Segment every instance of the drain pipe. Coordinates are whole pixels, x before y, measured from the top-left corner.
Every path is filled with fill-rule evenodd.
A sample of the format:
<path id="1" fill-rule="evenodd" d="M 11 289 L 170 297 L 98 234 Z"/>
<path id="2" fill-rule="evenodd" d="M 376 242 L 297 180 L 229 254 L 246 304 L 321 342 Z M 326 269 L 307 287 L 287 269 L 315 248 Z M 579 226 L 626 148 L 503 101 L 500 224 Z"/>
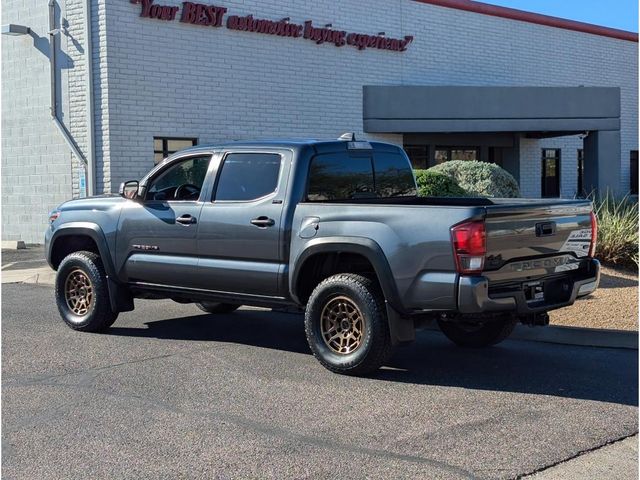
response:
<path id="1" fill-rule="evenodd" d="M 60 31 L 56 28 L 55 15 L 55 0 L 49 0 L 48 4 L 49 12 L 49 42 L 50 50 L 49 54 L 50 64 L 50 112 L 52 119 L 72 152 L 84 164 L 87 175 L 87 180 L 85 188 L 85 195 L 94 195 L 94 190 L 92 182 L 88 180 L 93 178 L 92 166 L 84 155 L 80 151 L 76 143 L 68 130 L 58 116 L 56 69 L 57 63 L 57 45 L 56 38 Z M 93 131 L 91 131 L 91 140 L 89 143 L 93 149 Z"/>
<path id="2" fill-rule="evenodd" d="M 92 61 L 93 57 L 92 48 L 92 35 L 91 0 L 85 0 L 84 17 L 85 59 L 86 114 L 87 136 L 87 188 L 90 195 L 94 195 L 96 192 L 95 144 L 94 146 L 95 133 L 94 102 L 93 75 L 93 68 Z"/>

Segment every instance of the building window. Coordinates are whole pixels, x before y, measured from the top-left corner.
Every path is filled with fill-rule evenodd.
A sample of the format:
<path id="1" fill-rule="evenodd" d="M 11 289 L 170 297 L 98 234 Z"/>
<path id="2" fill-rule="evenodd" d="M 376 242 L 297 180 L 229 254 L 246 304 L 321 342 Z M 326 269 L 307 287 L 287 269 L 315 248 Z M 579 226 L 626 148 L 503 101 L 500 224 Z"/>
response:
<path id="1" fill-rule="evenodd" d="M 429 167 L 428 156 L 428 145 L 404 145 L 404 149 L 408 156 L 410 160 L 411 164 L 414 169 L 426 169 Z"/>
<path id="2" fill-rule="evenodd" d="M 472 160 L 478 160 L 480 159 L 478 147 L 449 147 L 437 146 L 435 152 L 435 164 L 440 164 L 447 161 L 458 160 L 463 160 L 467 161 Z"/>
<path id="3" fill-rule="evenodd" d="M 503 159 L 504 149 L 500 147 L 489 147 L 488 152 L 488 162 L 493 163 L 503 168 Z"/>
<path id="4" fill-rule="evenodd" d="M 638 177 L 639 173 L 638 168 L 638 150 L 631 150 L 630 153 L 630 192 L 633 196 L 638 194 L 638 183 L 639 179 Z"/>
<path id="5" fill-rule="evenodd" d="M 542 197 L 560 197 L 560 149 L 542 149 L 542 171 L 541 194 Z"/>
<path id="6" fill-rule="evenodd" d="M 157 164 L 170 155 L 180 150 L 197 145 L 197 138 L 185 138 L 163 137 L 154 137 L 154 163 Z"/>
<path id="7" fill-rule="evenodd" d="M 577 197 L 586 197 L 586 193 L 584 190 L 584 149 L 578 149 L 577 152 Z"/>

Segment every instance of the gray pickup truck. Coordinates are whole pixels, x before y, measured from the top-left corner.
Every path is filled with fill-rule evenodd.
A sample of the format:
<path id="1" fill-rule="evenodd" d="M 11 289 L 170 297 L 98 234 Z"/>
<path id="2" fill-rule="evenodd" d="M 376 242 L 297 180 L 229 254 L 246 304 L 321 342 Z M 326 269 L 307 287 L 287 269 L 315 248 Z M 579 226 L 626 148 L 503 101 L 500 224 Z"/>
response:
<path id="1" fill-rule="evenodd" d="M 119 313 L 134 309 L 134 298 L 169 298 L 181 303 L 193 303 L 211 314 L 229 314 L 242 305 L 305 309 L 305 331 L 311 350 L 322 365 L 334 372 L 357 375 L 373 371 L 383 364 L 396 344 L 413 341 L 416 327 L 434 319 L 447 337 L 460 346 L 475 347 L 494 345 L 509 336 L 517 322 L 533 325 L 548 324 L 548 311 L 572 304 L 579 297 L 593 293 L 599 282 L 599 262 L 593 258 L 597 226 L 590 202 L 581 200 L 552 200 L 418 197 L 409 159 L 401 148 L 386 143 L 356 141 L 348 134 L 335 141 L 281 141 L 232 143 L 190 148 L 167 158 L 141 180 L 122 183 L 119 194 L 72 200 L 53 210 L 45 237 L 48 263 L 57 271 L 55 294 L 61 317 L 72 329 L 95 332 L 110 328 Z"/>

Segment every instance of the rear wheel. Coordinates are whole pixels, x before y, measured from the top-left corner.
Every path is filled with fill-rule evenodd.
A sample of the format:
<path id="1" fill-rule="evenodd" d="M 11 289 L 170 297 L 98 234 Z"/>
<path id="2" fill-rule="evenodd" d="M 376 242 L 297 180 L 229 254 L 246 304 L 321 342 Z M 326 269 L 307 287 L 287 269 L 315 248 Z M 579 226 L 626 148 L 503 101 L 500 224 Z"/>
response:
<path id="1" fill-rule="evenodd" d="M 309 345 L 316 359 L 326 368 L 333 372 L 351 375 L 363 375 L 376 370 L 384 363 L 391 353 L 391 343 L 383 296 L 377 283 L 372 279 L 356 274 L 338 274 L 326 279 L 317 286 L 309 298 L 305 314 L 305 331 Z"/>
<path id="2" fill-rule="evenodd" d="M 95 253 L 87 251 L 79 251 L 71 254 L 64 258 L 58 267 L 55 285 L 55 293 L 56 301 L 61 317 L 70 328 L 77 330 L 91 332 L 96 332 L 105 330 L 113 324 L 119 314 L 111 310 L 106 274 L 100 257 Z"/>
<path id="3" fill-rule="evenodd" d="M 203 311 L 209 313 L 216 314 L 220 314 L 231 313 L 237 309 L 242 305 L 234 304 L 223 303 L 213 302 L 204 301 L 196 303 L 196 306 Z"/>
<path id="4" fill-rule="evenodd" d="M 438 321 L 438 325 L 447 338 L 457 345 L 463 347 L 478 348 L 485 347 L 497 344 L 508 338 L 513 331 L 517 323 L 517 319 L 513 318 L 507 318 L 505 319 L 497 319 L 484 322 L 466 322 Z"/>

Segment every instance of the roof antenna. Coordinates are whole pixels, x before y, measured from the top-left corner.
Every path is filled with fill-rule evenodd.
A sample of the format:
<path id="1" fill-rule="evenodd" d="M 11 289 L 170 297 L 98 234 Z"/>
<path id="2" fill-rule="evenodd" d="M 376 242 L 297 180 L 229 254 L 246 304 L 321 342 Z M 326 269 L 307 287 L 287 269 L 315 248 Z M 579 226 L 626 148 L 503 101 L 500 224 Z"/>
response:
<path id="1" fill-rule="evenodd" d="M 353 132 L 349 132 L 341 135 L 338 139 L 338 140 L 345 141 L 351 141 L 351 142 L 356 140 L 355 137 L 355 133 Z"/>

